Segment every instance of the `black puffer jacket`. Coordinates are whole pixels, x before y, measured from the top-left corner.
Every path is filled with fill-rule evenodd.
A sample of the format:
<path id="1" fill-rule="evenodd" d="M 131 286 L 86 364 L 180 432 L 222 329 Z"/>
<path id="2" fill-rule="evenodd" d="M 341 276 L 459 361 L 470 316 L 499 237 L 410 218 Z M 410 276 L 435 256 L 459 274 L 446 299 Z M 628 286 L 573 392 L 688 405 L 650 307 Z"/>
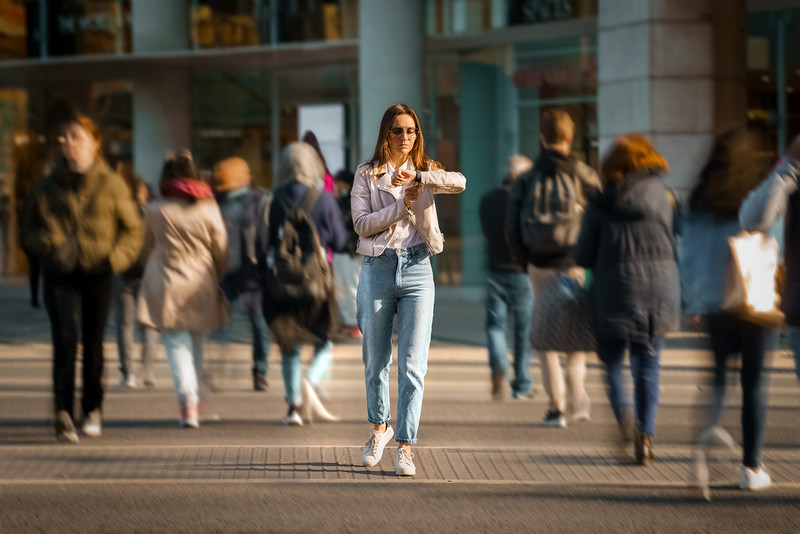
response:
<path id="1" fill-rule="evenodd" d="M 644 170 L 630 175 L 616 185 L 590 201 L 582 223 L 581 235 L 574 251 L 577 264 L 593 270 L 590 299 L 596 334 L 602 339 L 619 339 L 648 344 L 655 338 L 663 336 L 677 325 L 680 307 L 679 277 L 674 253 L 673 212 L 665 186 L 656 173 Z"/>

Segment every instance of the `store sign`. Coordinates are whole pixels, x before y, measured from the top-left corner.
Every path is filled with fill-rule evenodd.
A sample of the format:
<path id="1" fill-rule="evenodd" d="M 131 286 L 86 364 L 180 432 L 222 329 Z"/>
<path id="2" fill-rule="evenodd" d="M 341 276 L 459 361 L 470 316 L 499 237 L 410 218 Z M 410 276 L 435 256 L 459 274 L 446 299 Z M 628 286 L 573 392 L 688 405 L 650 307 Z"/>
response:
<path id="1" fill-rule="evenodd" d="M 582 16 L 589 14 L 579 12 L 581 11 L 576 0 L 517 0 L 512 2 L 511 15 L 513 24 L 526 24 L 548 22 Z"/>
<path id="2" fill-rule="evenodd" d="M 114 24 L 110 13 L 96 13 L 82 16 L 78 15 L 62 15 L 58 17 L 58 29 L 59 33 L 74 34 L 86 31 L 114 31 Z"/>

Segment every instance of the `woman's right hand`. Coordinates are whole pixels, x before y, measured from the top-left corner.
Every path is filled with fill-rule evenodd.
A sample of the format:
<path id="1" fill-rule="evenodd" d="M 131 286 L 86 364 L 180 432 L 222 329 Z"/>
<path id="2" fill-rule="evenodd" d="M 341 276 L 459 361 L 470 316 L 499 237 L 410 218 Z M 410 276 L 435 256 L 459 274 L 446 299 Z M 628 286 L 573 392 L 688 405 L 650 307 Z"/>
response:
<path id="1" fill-rule="evenodd" d="M 408 185 L 407 185 L 404 191 L 404 202 L 407 209 L 410 209 L 417 200 L 419 196 L 419 184 L 414 182 Z"/>

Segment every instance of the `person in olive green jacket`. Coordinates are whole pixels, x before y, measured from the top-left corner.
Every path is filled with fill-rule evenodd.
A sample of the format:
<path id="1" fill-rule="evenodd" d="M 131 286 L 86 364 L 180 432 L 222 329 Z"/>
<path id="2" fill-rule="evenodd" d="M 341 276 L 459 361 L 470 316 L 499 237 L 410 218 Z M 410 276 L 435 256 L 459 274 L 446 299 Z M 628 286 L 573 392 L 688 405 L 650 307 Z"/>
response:
<path id="1" fill-rule="evenodd" d="M 126 271 L 137 258 L 143 241 L 143 225 L 127 186 L 121 177 L 109 168 L 101 154 L 101 137 L 96 124 L 86 116 L 76 113 L 63 123 L 60 140 L 64 156 L 51 175 L 42 180 L 32 192 L 24 213 L 22 233 L 26 248 L 42 259 L 44 270 L 44 300 L 50 321 L 54 353 L 53 374 L 55 405 L 55 433 L 60 441 L 79 442 L 73 421 L 76 356 L 79 330 L 83 347 L 83 393 L 82 398 L 83 432 L 88 437 L 99 437 L 101 433 L 103 354 L 103 339 L 111 302 L 113 274 Z"/>

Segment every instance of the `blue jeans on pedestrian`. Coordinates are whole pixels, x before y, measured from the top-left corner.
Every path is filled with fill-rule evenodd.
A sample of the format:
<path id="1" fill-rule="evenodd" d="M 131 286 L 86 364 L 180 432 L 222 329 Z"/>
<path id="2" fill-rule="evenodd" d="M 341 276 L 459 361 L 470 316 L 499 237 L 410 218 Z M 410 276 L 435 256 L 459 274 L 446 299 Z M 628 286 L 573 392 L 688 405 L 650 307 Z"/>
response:
<path id="1" fill-rule="evenodd" d="M 302 345 L 298 344 L 292 350 L 282 353 L 282 372 L 286 394 L 285 399 L 289 406 L 298 406 L 302 404 L 301 380 L 301 353 Z M 307 380 L 313 385 L 318 384 L 321 379 L 329 373 L 332 357 L 333 342 L 328 341 L 314 344 L 314 355 L 312 363 L 307 373 Z"/>
<path id="2" fill-rule="evenodd" d="M 422 405 L 424 385 L 433 319 L 435 292 L 429 252 L 425 244 L 402 249 L 387 249 L 378 257 L 364 257 L 357 295 L 357 311 L 358 325 L 363 334 L 362 355 L 365 373 L 368 421 L 376 426 L 390 421 L 389 370 L 392 359 L 392 328 L 394 316 L 398 317 L 398 394 L 396 442 L 403 444 L 417 443 L 417 433 Z"/>
<path id="3" fill-rule="evenodd" d="M 231 284 L 222 283 L 222 289 L 233 310 L 237 301 L 242 302 L 249 322 L 252 334 L 252 355 L 253 363 L 252 372 L 264 375 L 268 374 L 268 358 L 272 339 L 272 335 L 263 315 L 260 292 L 241 292 Z M 233 313 L 228 323 L 218 331 L 213 334 L 215 338 L 222 338 L 222 343 L 226 345 L 231 342 L 234 336 L 234 321 L 237 314 Z"/>
<path id="4" fill-rule="evenodd" d="M 509 311 L 513 317 L 514 325 L 513 337 L 514 341 L 514 378 L 511 382 L 513 397 L 527 396 L 531 391 L 530 362 L 532 354 L 530 336 L 534 299 L 529 276 L 525 273 L 489 272 L 487 279 L 486 317 L 485 322 L 489 355 L 489 364 L 493 375 L 500 373 L 508 376 L 509 365 L 506 328 Z"/>
<path id="5" fill-rule="evenodd" d="M 789 341 L 790 348 L 794 355 L 796 376 L 800 381 L 800 327 L 791 327 L 791 325 L 788 329 Z"/>
<path id="6" fill-rule="evenodd" d="M 634 385 L 634 412 L 637 428 L 640 433 L 654 435 L 655 422 L 659 399 L 660 354 L 664 344 L 663 338 L 654 338 L 651 344 L 642 344 L 620 339 L 598 338 L 598 358 L 607 366 L 608 398 L 617 421 L 622 423 L 625 412 L 629 410 L 631 404 L 630 397 L 626 389 L 622 372 L 626 350 L 630 350 L 630 367 Z"/>

